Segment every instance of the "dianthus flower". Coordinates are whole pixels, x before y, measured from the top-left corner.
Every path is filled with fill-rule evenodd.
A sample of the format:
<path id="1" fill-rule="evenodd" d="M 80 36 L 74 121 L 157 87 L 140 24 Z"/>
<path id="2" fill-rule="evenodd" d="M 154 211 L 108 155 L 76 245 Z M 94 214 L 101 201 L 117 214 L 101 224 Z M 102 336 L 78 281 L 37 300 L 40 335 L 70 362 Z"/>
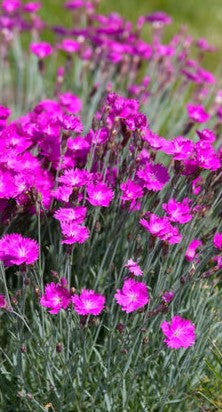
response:
<path id="1" fill-rule="evenodd" d="M 99 206 L 108 207 L 113 199 L 114 195 L 113 191 L 104 183 L 97 183 L 95 184 L 88 184 L 86 190 L 87 190 L 88 198 L 89 203 L 94 206 Z"/>
<path id="2" fill-rule="evenodd" d="M 208 121 L 210 118 L 210 116 L 204 109 L 201 105 L 198 105 L 188 104 L 187 107 L 188 114 L 190 119 L 195 122 L 202 123 Z"/>
<path id="3" fill-rule="evenodd" d="M 143 186 L 143 187 L 153 191 L 160 191 L 170 179 L 167 169 L 161 164 L 149 164 L 143 169 L 142 169 L 137 172 L 137 176 L 141 179 Z"/>
<path id="4" fill-rule="evenodd" d="M 170 221 L 175 222 L 182 224 L 189 222 L 192 218 L 192 217 L 189 205 L 190 200 L 188 198 L 184 198 L 182 202 L 178 202 L 174 199 L 172 198 L 166 203 L 162 204 L 162 207 L 168 215 Z"/>
<path id="5" fill-rule="evenodd" d="M 138 282 L 133 279 L 127 279 L 129 280 L 125 280 L 122 289 L 117 289 L 117 291 L 115 295 L 114 296 L 117 302 L 122 308 L 122 310 L 128 313 L 132 312 L 144 306 L 148 303 L 149 297 L 147 288 L 146 284 L 139 282 Z"/>
<path id="6" fill-rule="evenodd" d="M 59 115 L 58 120 L 61 127 L 66 130 L 70 130 L 76 133 L 81 133 L 83 129 L 83 126 L 79 118 L 73 115 L 67 114 L 62 114 L 64 115 Z"/>
<path id="7" fill-rule="evenodd" d="M 63 175 L 58 178 L 58 181 L 68 186 L 76 187 L 80 187 L 85 185 L 88 182 L 90 174 L 85 170 L 83 170 L 76 168 L 73 170 L 66 170 Z"/>
<path id="8" fill-rule="evenodd" d="M 162 298 L 161 296 L 163 302 L 168 304 L 169 303 L 172 301 L 175 295 L 176 294 L 172 291 L 166 291 L 162 296 Z"/>
<path id="9" fill-rule="evenodd" d="M 128 268 L 129 272 L 135 275 L 136 276 L 142 276 L 143 274 L 143 273 L 140 267 L 137 263 L 138 262 L 136 262 L 131 259 L 129 259 L 127 263 L 124 266 Z"/>
<path id="10" fill-rule="evenodd" d="M 196 130 L 196 132 L 201 140 L 210 142 L 211 143 L 215 141 L 216 139 L 216 137 L 213 131 L 209 129 L 204 129 L 202 130 Z"/>
<path id="11" fill-rule="evenodd" d="M 11 110 L 8 108 L 4 106 L 0 106 L 0 120 L 3 120 L 7 119 L 10 115 L 11 114 Z"/>
<path id="12" fill-rule="evenodd" d="M 70 38 L 65 38 L 67 39 L 63 39 L 63 40 L 59 45 L 58 47 L 62 50 L 68 53 L 76 53 L 80 48 L 80 44 L 76 41 Z"/>
<path id="13" fill-rule="evenodd" d="M 88 227 L 82 226 L 74 221 L 60 221 L 62 233 L 64 237 L 62 241 L 63 244 L 71 244 L 78 243 L 82 244 L 83 243 L 89 238 L 90 234 Z"/>
<path id="14" fill-rule="evenodd" d="M 75 310 L 79 315 L 87 315 L 91 314 L 95 316 L 99 315 L 102 311 L 104 308 L 105 302 L 105 298 L 103 295 L 97 294 L 92 290 L 83 289 L 80 295 L 75 294 L 72 298 L 72 302 Z"/>
<path id="15" fill-rule="evenodd" d="M 163 148 L 164 152 L 170 155 L 173 155 L 175 161 L 176 160 L 183 160 L 190 156 L 193 153 L 194 145 L 192 141 L 182 136 L 177 136 L 172 140 L 167 142 Z"/>
<path id="16" fill-rule="evenodd" d="M 66 92 L 59 94 L 59 101 L 60 103 L 67 111 L 73 113 L 71 114 L 75 114 L 81 111 L 82 107 L 82 103 L 80 99 L 75 95 L 70 92 Z"/>
<path id="17" fill-rule="evenodd" d="M 7 307 L 7 302 L 4 295 L 0 294 L 0 308 L 3 309 Z"/>
<path id="18" fill-rule="evenodd" d="M 41 42 L 37 43 L 31 43 L 30 46 L 30 51 L 34 54 L 40 59 L 43 59 L 49 56 L 52 52 L 52 48 L 50 44 L 46 42 Z"/>
<path id="19" fill-rule="evenodd" d="M 189 320 L 183 318 L 177 315 L 171 319 L 171 323 L 166 322 L 168 321 L 163 321 L 160 326 L 163 333 L 166 337 L 164 341 L 169 348 L 176 349 L 183 348 L 187 348 L 194 345 L 195 341 L 195 325 Z"/>
<path id="20" fill-rule="evenodd" d="M 19 0 L 3 0 L 2 2 L 2 6 L 3 10 L 7 12 L 7 13 L 11 13 L 15 11 L 19 8 L 21 7 L 21 1 Z"/>
<path id="21" fill-rule="evenodd" d="M 26 3 L 23 8 L 24 11 L 28 13 L 36 13 L 41 7 L 41 3 L 39 2 L 31 2 L 33 1 Z"/>
<path id="22" fill-rule="evenodd" d="M 138 199 L 143 197 L 143 190 L 140 185 L 136 184 L 134 181 L 130 180 L 129 180 L 124 183 L 121 184 L 120 187 L 123 193 L 121 197 L 122 200 L 125 201 L 130 201 Z"/>
<path id="23" fill-rule="evenodd" d="M 214 245 L 217 249 L 222 250 L 222 233 L 216 233 L 214 236 L 213 241 Z"/>
<path id="24" fill-rule="evenodd" d="M 51 283 L 46 285 L 45 289 L 45 293 L 43 295 L 40 300 L 40 304 L 45 307 L 50 308 L 49 313 L 53 314 L 57 314 L 61 309 L 67 309 L 68 306 L 71 302 L 71 295 L 67 289 L 67 283 L 65 278 L 62 278 L 60 282 L 61 283 L 56 284 L 52 281 Z"/>
<path id="25" fill-rule="evenodd" d="M 152 14 L 144 16 L 146 22 L 162 26 L 164 25 L 168 25 L 172 23 L 172 18 L 168 15 L 165 13 L 161 11 L 156 11 L 152 13 Z"/>
<path id="26" fill-rule="evenodd" d="M 74 221 L 79 224 L 82 223 L 85 218 L 87 210 L 85 207 L 79 206 L 78 207 L 70 208 L 61 208 L 57 210 L 54 214 L 55 219 L 59 220 L 61 223 L 61 221 L 65 221 L 69 222 L 70 221 Z"/>
<path id="27" fill-rule="evenodd" d="M 140 219 L 140 223 L 146 230 L 150 232 L 153 236 L 158 237 L 162 240 L 166 241 L 170 244 L 180 243 L 182 239 L 182 235 L 179 232 L 177 227 L 172 226 L 168 218 L 164 216 L 165 217 L 160 217 L 154 214 L 150 213 L 149 212 L 148 217 L 149 220 L 145 219 L 144 218 Z"/>
<path id="28" fill-rule="evenodd" d="M 185 253 L 185 257 L 187 261 L 193 261 L 196 256 L 196 249 L 200 247 L 202 244 L 201 240 L 195 239 L 191 241 L 187 248 L 187 249 Z"/>
<path id="29" fill-rule="evenodd" d="M 4 265 L 7 267 L 14 265 L 28 264 L 33 264 L 38 258 L 39 252 L 39 248 L 38 244 L 35 240 L 28 238 L 22 236 L 22 235 L 15 233 L 7 234 L 3 236 L 0 240 L 0 260 L 3 261 Z"/>

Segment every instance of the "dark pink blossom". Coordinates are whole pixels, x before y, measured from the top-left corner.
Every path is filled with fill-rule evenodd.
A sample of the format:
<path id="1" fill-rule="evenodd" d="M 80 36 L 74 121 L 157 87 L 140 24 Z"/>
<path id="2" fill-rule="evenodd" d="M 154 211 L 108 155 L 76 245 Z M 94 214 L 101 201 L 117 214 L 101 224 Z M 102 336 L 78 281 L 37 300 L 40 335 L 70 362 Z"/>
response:
<path id="1" fill-rule="evenodd" d="M 39 2 L 31 2 L 33 1 L 26 3 L 23 8 L 24 11 L 28 13 L 35 13 L 40 10 L 41 6 L 41 3 Z"/>
<path id="2" fill-rule="evenodd" d="M 148 164 L 145 168 L 141 169 L 137 172 L 137 176 L 141 179 L 143 187 L 153 191 L 160 191 L 170 179 L 170 177 L 166 168 L 161 164 Z"/>
<path id="3" fill-rule="evenodd" d="M 59 95 L 59 101 L 62 106 L 69 112 L 73 114 L 79 113 L 81 111 L 82 107 L 82 103 L 80 99 L 75 95 L 70 92 L 65 92 L 60 94 Z"/>
<path id="4" fill-rule="evenodd" d="M 185 259 L 188 261 L 193 261 L 196 256 L 196 250 L 203 244 L 202 241 L 201 241 L 197 239 L 193 239 L 188 246 L 186 251 L 185 254 Z"/>
<path id="5" fill-rule="evenodd" d="M 114 296 L 117 302 L 122 308 L 122 310 L 128 313 L 132 312 L 140 308 L 145 306 L 148 303 L 149 299 L 147 285 L 143 283 L 135 281 L 134 279 L 128 279 L 124 281 L 124 283 L 122 289 L 117 289 L 117 291 Z"/>
<path id="6" fill-rule="evenodd" d="M 2 106 L 0 106 L 0 120 L 4 120 L 8 118 L 10 116 L 11 112 L 11 111 L 8 107 Z"/>
<path id="7" fill-rule="evenodd" d="M 7 308 L 7 302 L 4 295 L 0 294 L 0 308 L 3 309 Z"/>
<path id="8" fill-rule="evenodd" d="M 196 132 L 201 140 L 210 142 L 211 143 L 215 141 L 216 139 L 216 137 L 213 131 L 208 129 L 204 129 L 202 130 L 196 130 Z"/>
<path id="9" fill-rule="evenodd" d="M 71 170 L 65 170 L 64 174 L 58 178 L 58 181 L 61 183 L 65 184 L 66 186 L 77 187 L 81 187 L 87 184 L 88 181 L 90 176 L 89 172 L 85 171 L 87 170 L 83 170 L 76 168 L 74 170 L 70 169 Z"/>
<path id="10" fill-rule="evenodd" d="M 80 48 L 80 44 L 76 41 L 71 38 L 66 38 L 64 39 L 63 39 L 61 43 L 60 43 L 58 47 L 62 50 L 68 53 L 74 53 L 78 52 Z"/>
<path id="11" fill-rule="evenodd" d="M 136 262 L 131 259 L 129 259 L 127 263 L 123 266 L 128 268 L 129 272 L 136 276 L 142 276 L 143 274 L 143 272 L 140 267 L 137 263 L 138 262 Z"/>
<path id="12" fill-rule="evenodd" d="M 64 239 L 62 241 L 63 244 L 71 244 L 78 243 L 82 244 L 83 243 L 89 238 L 90 234 L 89 229 L 86 227 L 81 225 L 74 221 L 61 221 L 60 224 L 61 224 L 61 228 Z"/>
<path id="13" fill-rule="evenodd" d="M 122 200 L 125 201 L 130 201 L 138 199 L 143 197 L 143 190 L 140 185 L 136 184 L 135 182 L 131 180 L 127 180 L 126 182 L 121 184 L 120 187 L 123 193 L 121 197 Z"/>
<path id="14" fill-rule="evenodd" d="M 201 105 L 194 105 L 190 103 L 190 104 L 187 105 L 187 109 L 188 113 L 190 119 L 195 122 L 202 123 L 208 121 L 210 118 L 210 116 L 204 109 Z"/>
<path id="15" fill-rule="evenodd" d="M 163 321 L 160 326 L 163 333 L 166 337 L 164 341 L 169 348 L 176 349 L 183 348 L 187 348 L 194 345 L 195 341 L 195 325 L 189 320 L 183 318 L 177 315 L 172 318 L 170 323 Z"/>
<path id="16" fill-rule="evenodd" d="M 88 198 L 87 198 L 90 204 L 94 206 L 98 206 L 107 207 L 109 206 L 114 196 L 114 194 L 112 190 L 104 183 L 97 183 L 95 184 L 88 184 L 86 190 L 87 190 Z"/>
<path id="17" fill-rule="evenodd" d="M 172 291 L 166 291 L 162 296 L 162 298 L 161 296 L 163 302 L 168 304 L 169 303 L 172 301 L 175 295 L 176 294 Z"/>
<path id="18" fill-rule="evenodd" d="M 56 284 L 52 282 L 52 283 L 46 285 L 45 289 L 45 293 L 42 296 L 40 300 L 40 305 L 49 308 L 49 313 L 53 314 L 57 314 L 61 309 L 67 309 L 68 306 L 71 302 L 71 295 L 67 289 L 67 283 L 65 278 L 62 278 L 60 282 L 61 283 Z"/>
<path id="19" fill-rule="evenodd" d="M 7 267 L 14 265 L 18 265 L 27 264 L 27 265 L 32 264 L 38 259 L 39 253 L 39 247 L 38 243 L 34 240 L 29 238 L 23 237 L 22 235 L 15 233 L 7 234 L 3 236 L 0 240 L 0 260 L 3 261 L 4 265 Z"/>
<path id="20" fill-rule="evenodd" d="M 78 206 L 77 207 L 71 208 L 61 208 L 57 210 L 54 214 L 55 219 L 59 220 L 60 222 L 65 221 L 69 222 L 74 221 L 79 224 L 80 224 L 84 221 L 86 214 L 87 210 L 86 207 Z"/>
<path id="21" fill-rule="evenodd" d="M 52 48 L 50 44 L 46 42 L 40 42 L 36 43 L 31 43 L 30 46 L 30 51 L 34 54 L 40 59 L 43 59 L 49 56 L 52 52 Z"/>
<path id="22" fill-rule="evenodd" d="M 80 295 L 74 294 L 74 296 L 72 296 L 72 301 L 75 311 L 80 315 L 88 315 L 92 314 L 92 315 L 96 316 L 100 314 L 104 308 L 105 302 L 105 298 L 103 295 L 97 294 L 92 290 L 83 289 Z"/>
<path id="23" fill-rule="evenodd" d="M 222 250 L 222 233 L 216 233 L 214 236 L 213 241 L 214 245 L 217 249 Z"/>
<path id="24" fill-rule="evenodd" d="M 168 201 L 168 203 L 163 203 L 162 206 L 163 209 L 167 214 L 170 220 L 170 221 L 175 222 L 182 224 L 189 222 L 192 218 L 191 210 L 189 205 L 190 201 L 188 198 L 183 199 L 182 202 L 178 202 L 174 199 L 173 198 Z"/>
<path id="25" fill-rule="evenodd" d="M 166 217 L 160 217 L 154 214 L 150 213 L 148 213 L 148 220 L 144 218 L 140 219 L 140 224 L 148 231 L 154 236 L 159 238 L 162 240 L 166 241 L 170 244 L 173 244 L 180 243 L 182 239 L 182 235 L 179 232 L 178 228 L 171 225 L 170 220 Z"/>
<path id="26" fill-rule="evenodd" d="M 3 0 L 2 3 L 2 9 L 8 13 L 12 13 L 21 7 L 21 1 L 19 0 Z"/>

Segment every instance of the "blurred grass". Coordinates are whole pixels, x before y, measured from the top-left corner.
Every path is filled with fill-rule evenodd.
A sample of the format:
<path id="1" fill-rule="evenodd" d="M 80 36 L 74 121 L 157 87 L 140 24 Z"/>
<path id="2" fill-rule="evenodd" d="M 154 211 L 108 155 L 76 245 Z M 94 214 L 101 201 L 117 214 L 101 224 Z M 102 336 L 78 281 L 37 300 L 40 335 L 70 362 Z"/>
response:
<path id="1" fill-rule="evenodd" d="M 217 53 L 208 56 L 206 60 L 206 67 L 213 68 L 220 62 L 222 53 L 221 29 L 222 27 L 222 0 L 147 0 L 101 0 L 100 11 L 104 13 L 115 11 L 119 12 L 122 16 L 135 22 L 140 15 L 149 13 L 158 10 L 162 10 L 170 14 L 173 18 L 173 24 L 167 28 L 167 38 L 174 33 L 182 23 L 186 25 L 190 34 L 195 38 L 206 37 L 210 43 L 214 44 L 218 49 Z M 69 13 L 63 9 L 64 0 L 44 0 L 44 5 L 41 14 L 49 23 L 54 24 L 66 25 L 71 22 Z"/>

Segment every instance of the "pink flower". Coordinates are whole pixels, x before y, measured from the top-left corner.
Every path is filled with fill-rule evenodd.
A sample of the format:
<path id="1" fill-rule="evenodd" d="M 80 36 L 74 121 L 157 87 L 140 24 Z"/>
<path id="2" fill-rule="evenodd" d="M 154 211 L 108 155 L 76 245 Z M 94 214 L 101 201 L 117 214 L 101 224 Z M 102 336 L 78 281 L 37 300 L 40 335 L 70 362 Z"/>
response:
<path id="1" fill-rule="evenodd" d="M 3 120 L 7 119 L 10 115 L 11 114 L 11 110 L 8 108 L 4 106 L 0 106 L 0 120 Z"/>
<path id="2" fill-rule="evenodd" d="M 34 54 L 40 59 L 43 59 L 49 56 L 52 52 L 52 48 L 50 44 L 46 42 L 41 42 L 37 43 L 31 43 L 30 46 L 30 51 Z"/>
<path id="3" fill-rule="evenodd" d="M 122 200 L 126 201 L 130 201 L 135 200 L 139 198 L 143 197 L 143 189 L 138 184 L 134 183 L 135 182 L 131 180 L 127 180 L 126 182 L 121 184 L 120 187 L 123 193 L 123 194 L 121 197 Z"/>
<path id="4" fill-rule="evenodd" d="M 133 279 L 127 279 L 129 280 L 125 280 L 122 289 L 117 289 L 117 291 L 115 295 L 114 296 L 117 302 L 122 308 L 122 310 L 128 313 L 132 312 L 144 306 L 148 303 L 149 297 L 147 287 L 144 283 L 138 282 L 137 282 Z"/>
<path id="5" fill-rule="evenodd" d="M 38 258 L 39 252 L 39 248 L 38 244 L 35 240 L 28 238 L 22 236 L 22 235 L 15 233 L 11 233 L 13 234 L 8 234 L 3 236 L 0 240 L 0 260 L 2 260 L 5 266 L 9 267 L 10 266 L 15 265 L 28 264 L 26 265 L 33 264 Z"/>
<path id="6" fill-rule="evenodd" d="M 74 221 L 79 224 L 82 223 L 85 218 L 87 210 L 87 208 L 80 206 L 73 208 L 61 208 L 57 210 L 54 214 L 55 219 L 59 220 L 61 223 L 61 221 L 65 221 L 69 222 L 70 221 Z"/>
<path id="7" fill-rule="evenodd" d="M 145 219 L 140 219 L 140 224 L 148 231 L 154 236 L 158 237 L 162 240 L 166 241 L 170 244 L 180 243 L 182 239 L 182 235 L 179 232 L 177 227 L 172 226 L 168 218 L 164 216 L 165 217 L 160 217 L 154 214 L 148 212 L 148 216 L 149 220 Z"/>
<path id="8" fill-rule="evenodd" d="M 0 308 L 4 309 L 5 308 L 7 307 L 7 302 L 4 296 L 5 295 L 0 294 Z"/>
<path id="9" fill-rule="evenodd" d="M 86 188 L 88 196 L 88 200 L 91 205 L 96 206 L 108 207 L 113 199 L 114 195 L 113 191 L 104 183 L 98 183 L 94 184 L 90 184 L 86 186 L 88 187 Z"/>
<path id="10" fill-rule="evenodd" d="M 187 248 L 187 249 L 185 253 L 185 257 L 187 261 L 193 261 L 196 255 L 196 249 L 200 247 L 202 244 L 201 240 L 195 239 L 191 241 Z"/>
<path id="11" fill-rule="evenodd" d="M 19 0 L 3 0 L 2 2 L 2 6 L 3 10 L 9 13 L 11 13 L 15 11 L 20 7 L 21 7 L 21 1 Z"/>
<path id="12" fill-rule="evenodd" d="M 200 176 L 198 177 L 197 178 L 193 180 L 192 185 L 192 190 L 194 195 L 198 195 L 201 190 L 201 185 L 197 183 L 200 182 L 200 184 L 202 180 Z"/>
<path id="13" fill-rule="evenodd" d="M 41 7 L 41 3 L 39 2 L 31 2 L 33 1 L 26 3 L 24 6 L 24 11 L 30 13 L 36 13 Z"/>
<path id="14" fill-rule="evenodd" d="M 70 169 L 71 170 L 66 170 L 63 175 L 58 178 L 58 181 L 68 186 L 76 187 L 80 187 L 85 185 L 88 182 L 90 174 L 85 170 L 83 170 L 76 168 L 74 170 Z"/>
<path id="15" fill-rule="evenodd" d="M 191 321 L 183 318 L 177 315 L 172 318 L 171 323 L 166 322 L 168 321 L 163 321 L 160 326 L 163 333 L 166 337 L 164 341 L 169 348 L 177 349 L 182 348 L 187 348 L 194 345 L 195 341 L 195 325 L 191 323 Z"/>
<path id="16" fill-rule="evenodd" d="M 160 191 L 165 185 L 169 180 L 170 178 L 167 170 L 163 165 L 159 164 L 151 165 L 153 164 L 148 164 L 145 168 L 140 170 L 137 172 L 137 176 L 142 180 L 143 187 L 147 188 L 149 190 L 156 191 Z"/>
<path id="17" fill-rule="evenodd" d="M 59 96 L 59 101 L 60 103 L 67 111 L 73 113 L 71 114 L 75 114 L 81 111 L 82 107 L 82 103 L 80 99 L 75 95 L 70 92 L 64 92 L 66 93 L 61 93 Z"/>
<path id="18" fill-rule="evenodd" d="M 89 238 L 90 234 L 88 227 L 82 226 L 74 221 L 60 221 L 62 232 L 64 239 L 62 242 L 64 244 L 69 244 L 78 243 L 82 244 L 83 243 Z"/>
<path id="19" fill-rule="evenodd" d="M 201 140 L 210 142 L 211 143 L 215 141 L 216 140 L 216 136 L 215 136 L 214 132 L 209 129 L 205 129 L 201 130 L 196 130 L 196 132 Z"/>
<path id="20" fill-rule="evenodd" d="M 214 236 L 213 240 L 214 246 L 220 250 L 222 250 L 222 233 L 216 233 Z"/>
<path id="21" fill-rule="evenodd" d="M 167 214 L 168 214 L 170 221 L 175 222 L 182 224 L 189 222 L 192 218 L 192 216 L 190 212 L 189 201 L 190 203 L 189 199 L 185 198 L 182 202 L 178 202 L 174 199 L 172 198 L 166 203 L 162 204 L 163 211 L 164 209 Z"/>
<path id="22" fill-rule="evenodd" d="M 165 303 L 169 303 L 173 300 L 175 293 L 172 291 L 166 291 L 162 296 L 162 301 Z"/>
<path id="23" fill-rule="evenodd" d="M 51 283 L 46 285 L 45 289 L 45 293 L 43 295 L 40 300 L 40 304 L 45 307 L 50 308 L 50 309 L 49 313 L 53 314 L 57 314 L 61 309 L 66 309 L 71 302 L 71 295 L 67 289 L 67 285 L 66 280 L 65 278 L 62 278 L 59 284 Z"/>
<path id="24" fill-rule="evenodd" d="M 210 118 L 210 116 L 204 109 L 201 105 L 198 105 L 188 104 L 187 107 L 188 114 L 190 119 L 195 122 L 202 123 L 208 121 Z"/>
<path id="25" fill-rule="evenodd" d="M 74 306 L 75 311 L 79 314 L 82 315 L 87 315 L 91 314 L 95 316 L 99 315 L 104 308 L 105 302 L 105 298 L 103 295 L 97 294 L 92 290 L 83 289 L 80 295 L 75 294 L 72 298 L 72 302 Z"/>
<path id="26" fill-rule="evenodd" d="M 75 53 L 80 50 L 80 46 L 78 42 L 70 38 L 65 38 L 67 39 L 62 39 L 64 40 L 60 43 L 59 48 L 68 53 Z"/>
<path id="27" fill-rule="evenodd" d="M 143 273 L 140 267 L 136 262 L 131 259 L 129 259 L 127 263 L 127 264 L 123 265 L 128 268 L 130 273 L 134 274 L 136 276 L 142 276 L 143 274 Z"/>

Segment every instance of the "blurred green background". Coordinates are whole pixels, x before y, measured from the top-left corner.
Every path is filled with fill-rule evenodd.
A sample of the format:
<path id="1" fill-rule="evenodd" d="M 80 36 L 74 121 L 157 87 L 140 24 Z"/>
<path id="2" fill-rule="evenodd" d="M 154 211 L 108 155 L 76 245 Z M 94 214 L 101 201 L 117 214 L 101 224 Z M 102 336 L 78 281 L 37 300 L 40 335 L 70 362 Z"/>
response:
<path id="1" fill-rule="evenodd" d="M 210 55 L 207 60 L 207 67 L 213 67 L 220 62 L 222 54 L 222 0 L 101 0 L 100 7 L 100 12 L 107 13 L 113 11 L 117 11 L 124 17 L 133 21 L 137 20 L 138 16 L 158 10 L 164 11 L 172 16 L 174 21 L 172 26 L 167 28 L 167 38 L 178 29 L 181 24 L 185 24 L 188 28 L 190 34 L 197 38 L 202 37 L 206 37 L 210 43 L 214 44 L 219 49 L 215 56 Z M 43 0 L 44 5 L 41 13 L 44 18 L 51 23 L 65 25 L 70 23 L 69 13 L 63 9 L 64 0 Z"/>

